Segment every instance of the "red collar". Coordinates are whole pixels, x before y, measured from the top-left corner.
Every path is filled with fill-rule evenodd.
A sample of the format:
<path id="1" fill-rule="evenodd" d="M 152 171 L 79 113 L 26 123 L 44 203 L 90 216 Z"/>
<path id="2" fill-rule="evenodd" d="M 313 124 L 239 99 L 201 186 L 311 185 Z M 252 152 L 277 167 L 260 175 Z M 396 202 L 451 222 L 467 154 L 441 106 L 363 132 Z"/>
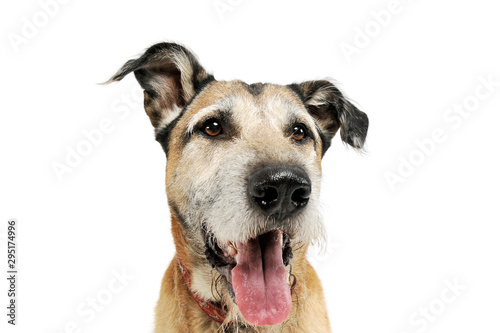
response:
<path id="1" fill-rule="evenodd" d="M 200 307 L 206 314 L 208 317 L 219 323 L 223 323 L 226 317 L 226 312 L 219 304 L 204 300 L 198 297 L 191 289 L 191 281 L 189 272 L 178 256 L 178 261 L 181 273 L 190 293 Z"/>

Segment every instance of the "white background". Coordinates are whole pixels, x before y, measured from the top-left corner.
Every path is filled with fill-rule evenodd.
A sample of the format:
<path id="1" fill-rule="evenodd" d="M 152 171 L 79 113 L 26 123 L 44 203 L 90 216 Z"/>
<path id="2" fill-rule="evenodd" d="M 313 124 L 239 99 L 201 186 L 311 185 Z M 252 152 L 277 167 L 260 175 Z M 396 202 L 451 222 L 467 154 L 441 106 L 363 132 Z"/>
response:
<path id="1" fill-rule="evenodd" d="M 18 326 L 6 325 L 7 286 L 5 277 L 0 284 L 1 327 L 9 332 L 151 332 L 153 325 L 153 312 L 163 273 L 174 254 L 164 184 L 165 157 L 140 102 L 130 107 L 121 99 L 130 97 L 138 86 L 132 75 L 117 85 L 103 86 L 95 84 L 107 80 L 123 63 L 158 41 L 176 41 L 188 46 L 199 56 L 201 63 L 219 79 L 285 83 L 327 77 L 337 80 L 342 90 L 370 116 L 367 154 L 362 156 L 345 147 L 337 136 L 325 157 L 322 202 L 329 240 L 326 254 L 310 254 L 323 283 L 334 333 L 382 332 L 500 332 L 500 239 L 498 134 L 500 97 L 500 60 L 498 7 L 488 0 L 462 1 L 401 0 L 397 12 L 381 26 L 372 15 L 390 7 L 390 0 L 364 1 L 219 1 L 232 7 L 221 14 L 211 1 L 69 1 L 47 16 L 38 1 L 3 2 L 0 9 L 2 58 L 0 133 L 0 214 L 1 270 L 6 271 L 6 219 L 18 218 L 19 230 Z M 113 122 L 112 130 L 60 181 L 53 169 L 54 162 L 65 163 L 68 152 L 86 140 L 83 133 L 97 128 L 104 118 Z M 132 278 L 122 290 L 113 294 L 107 291 L 115 273 L 123 270 Z M 467 102 L 472 110 L 466 118 L 446 121 L 447 110 Z M 442 130 L 446 140 L 427 146 L 427 156 L 415 143 L 431 139 L 434 129 Z M 91 317 L 87 301 L 98 296 L 107 303 Z M 398 176 L 398 167 L 404 175 L 392 189 L 386 178 L 388 172 Z M 447 281 L 467 287 L 455 296 L 447 288 Z M 356 54 L 346 58 L 341 45 L 359 46 Z M 480 77 L 497 82 L 487 96 Z M 416 161 L 413 172 L 400 166 L 402 159 Z M 431 307 L 432 319 L 422 319 L 417 311 Z M 40 25 L 30 36 L 26 22 Z M 358 31 L 368 29 L 371 36 L 363 41 Z M 11 41 L 14 35 L 24 39 L 17 47 Z M 481 101 L 475 97 L 476 88 L 484 95 Z M 79 315 L 78 309 L 87 309 L 87 316 Z M 64 329 L 77 324 L 78 330 Z M 448 303 L 441 301 L 443 292 Z"/>

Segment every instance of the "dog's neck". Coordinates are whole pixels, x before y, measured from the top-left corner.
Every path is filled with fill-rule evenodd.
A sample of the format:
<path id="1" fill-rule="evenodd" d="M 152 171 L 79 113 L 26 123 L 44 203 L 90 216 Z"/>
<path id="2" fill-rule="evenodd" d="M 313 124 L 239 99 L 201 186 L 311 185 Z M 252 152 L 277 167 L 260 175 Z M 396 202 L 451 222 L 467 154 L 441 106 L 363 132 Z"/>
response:
<path id="1" fill-rule="evenodd" d="M 192 291 L 191 282 L 191 278 L 190 274 L 188 270 L 179 257 L 177 258 L 180 270 L 183 278 L 187 286 L 190 293 L 200 307 L 205 313 L 208 317 L 214 321 L 219 323 L 223 323 L 226 317 L 226 311 L 222 308 L 220 304 L 214 303 L 210 301 L 207 301 L 199 297 Z"/>

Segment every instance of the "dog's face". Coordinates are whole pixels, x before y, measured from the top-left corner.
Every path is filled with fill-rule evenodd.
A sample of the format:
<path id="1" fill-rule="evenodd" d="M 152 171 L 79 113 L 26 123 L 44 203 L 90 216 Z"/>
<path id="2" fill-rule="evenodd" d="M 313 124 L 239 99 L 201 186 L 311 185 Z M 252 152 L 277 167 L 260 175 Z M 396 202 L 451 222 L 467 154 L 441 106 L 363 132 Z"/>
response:
<path id="1" fill-rule="evenodd" d="M 285 320 L 290 310 L 291 302 L 288 265 L 292 259 L 294 244 L 307 244 L 322 236 L 322 224 L 318 212 L 322 156 L 339 128 L 344 142 L 356 148 L 362 148 L 368 127 L 367 116 L 346 100 L 337 88 L 329 81 L 313 81 L 285 86 L 258 83 L 249 85 L 240 81 L 217 81 L 202 68 L 194 56 L 186 49 L 176 44 L 162 43 L 152 47 L 139 59 L 129 61 L 111 80 L 119 80 L 132 71 L 145 91 L 145 108 L 155 129 L 157 139 L 162 145 L 167 155 L 166 188 L 172 213 L 178 222 L 192 261 L 199 266 L 214 267 L 226 280 L 225 289 L 247 322 L 257 325 L 273 325 Z"/>

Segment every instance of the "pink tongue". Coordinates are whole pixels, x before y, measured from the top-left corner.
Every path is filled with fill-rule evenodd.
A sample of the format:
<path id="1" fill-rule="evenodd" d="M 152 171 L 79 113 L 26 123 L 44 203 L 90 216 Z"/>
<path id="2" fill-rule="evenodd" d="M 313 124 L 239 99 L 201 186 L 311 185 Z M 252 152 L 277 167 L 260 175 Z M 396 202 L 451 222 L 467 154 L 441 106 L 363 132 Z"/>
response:
<path id="1" fill-rule="evenodd" d="M 237 243 L 238 253 L 237 265 L 232 269 L 232 283 L 234 290 L 237 304 L 241 313 L 248 322 L 255 325 L 274 325 L 283 322 L 288 316 L 291 309 L 291 293 L 282 257 L 281 233 L 273 231 L 259 237 L 261 239 L 254 239 L 245 244 Z"/>

